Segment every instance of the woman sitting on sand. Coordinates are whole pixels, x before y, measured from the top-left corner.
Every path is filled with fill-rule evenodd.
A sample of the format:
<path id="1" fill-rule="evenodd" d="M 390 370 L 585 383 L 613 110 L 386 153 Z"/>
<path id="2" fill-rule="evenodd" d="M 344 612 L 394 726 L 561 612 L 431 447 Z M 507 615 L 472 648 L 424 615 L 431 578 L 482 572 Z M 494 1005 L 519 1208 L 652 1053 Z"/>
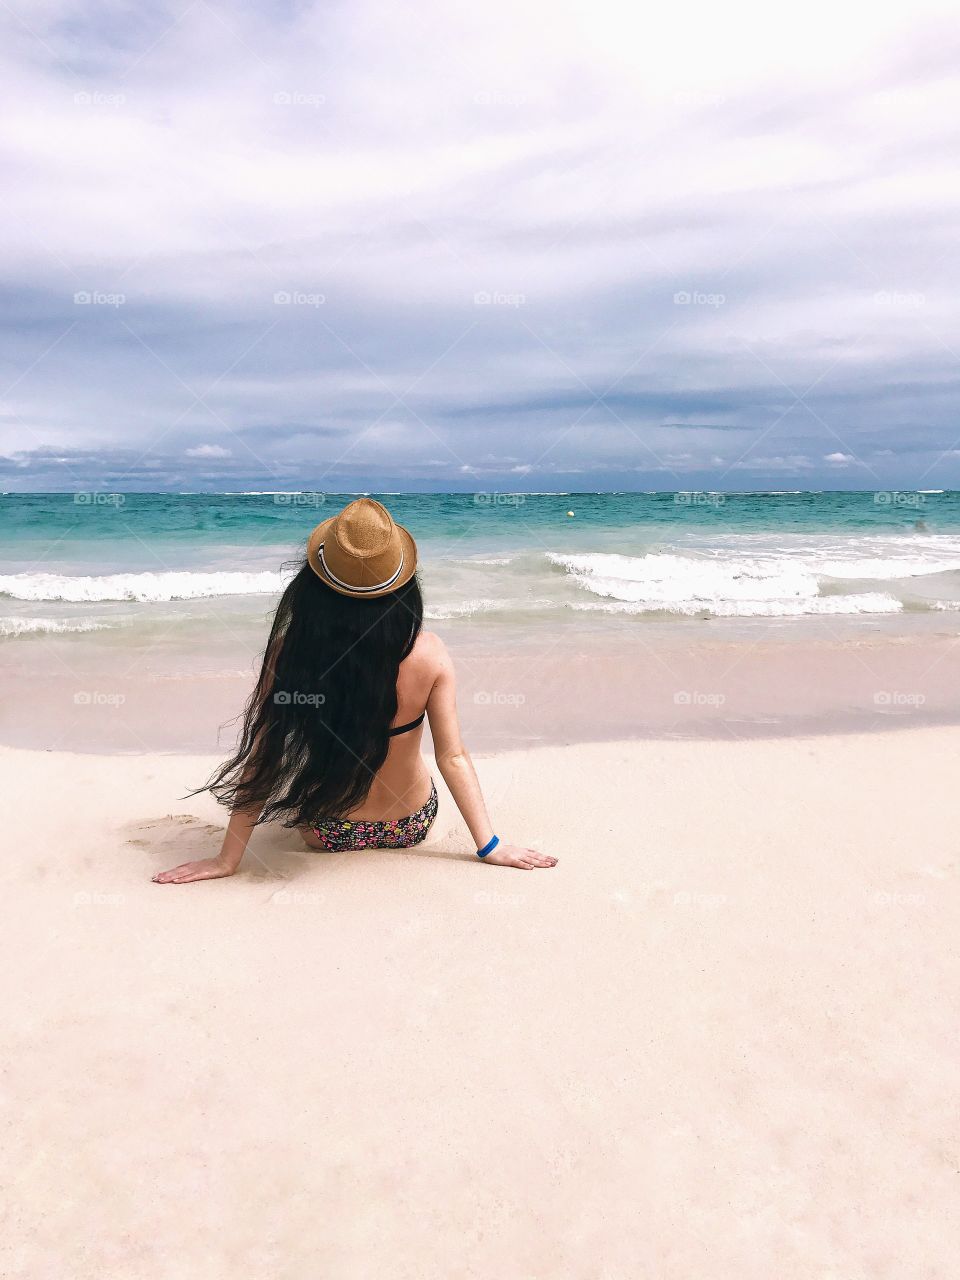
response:
<path id="1" fill-rule="evenodd" d="M 501 842 L 493 831 L 471 759 L 460 736 L 452 661 L 439 637 L 422 630 L 423 604 L 416 576 L 417 552 L 415 542 L 379 502 L 362 497 L 316 527 L 308 540 L 306 560 L 280 598 L 256 689 L 246 709 L 238 751 L 215 774 L 205 789 L 233 810 L 219 855 L 182 865 L 153 877 L 158 883 L 181 883 L 230 876 L 237 870 L 255 825 L 274 818 L 297 828 L 310 848 L 332 851 L 407 848 L 424 841 L 437 814 L 437 793 L 420 753 L 423 719 L 429 717 L 437 765 L 485 862 L 524 869 L 553 867 L 557 859 Z"/>

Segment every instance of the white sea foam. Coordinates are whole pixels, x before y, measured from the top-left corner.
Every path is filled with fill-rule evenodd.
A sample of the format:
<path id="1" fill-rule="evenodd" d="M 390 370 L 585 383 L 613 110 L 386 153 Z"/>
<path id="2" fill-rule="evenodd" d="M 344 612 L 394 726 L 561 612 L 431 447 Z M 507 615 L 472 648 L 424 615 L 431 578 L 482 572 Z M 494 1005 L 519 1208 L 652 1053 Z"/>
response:
<path id="1" fill-rule="evenodd" d="M 557 607 L 557 602 L 549 599 L 524 597 L 511 599 L 476 598 L 445 606 L 435 605 L 425 608 L 424 615 L 427 620 L 434 621 L 451 620 L 489 613 L 516 613 L 549 610 Z"/>
<path id="2" fill-rule="evenodd" d="M 454 560 L 454 563 L 479 566 L 485 566 L 500 567 L 505 566 L 511 563 L 515 557 L 511 556 L 504 556 L 502 557 L 491 557 L 487 558 L 475 557 Z"/>
<path id="3" fill-rule="evenodd" d="M 911 531 L 899 534 L 805 534 L 768 531 L 763 532 L 711 533 L 694 535 L 689 540 L 691 549 L 703 555 L 727 557 L 752 556 L 771 556 L 801 561 L 821 572 L 831 571 L 830 566 L 856 567 L 858 576 L 867 576 L 863 571 L 870 568 L 891 576 L 909 576 L 960 568 L 960 536 L 953 534 L 934 534 Z"/>
<path id="4" fill-rule="evenodd" d="M 612 613 L 670 613 L 678 616 L 791 617 L 812 614 L 893 613 L 907 607 L 954 609 L 952 597 L 960 597 L 960 536 L 793 535 L 768 533 L 687 538 L 663 549 L 635 555 L 608 552 L 495 554 L 459 560 L 444 559 L 427 567 L 429 619 L 439 621 L 489 614 L 512 615 L 577 607 Z M 276 595 L 284 588 L 290 571 L 179 570 L 83 575 L 28 573 L 0 575 L 0 596 L 31 602 L 158 604 L 227 596 L 250 597 Z M 105 621 L 36 619 L 12 619 L 0 635 L 102 629 Z M 936 575 L 955 574 L 914 590 L 907 584 Z M 469 566 L 486 573 L 479 590 Z M 863 592 L 852 590 L 850 580 L 863 581 Z"/>
<path id="5" fill-rule="evenodd" d="M 578 587 L 608 603 L 575 603 L 573 607 L 613 613 L 667 612 L 689 617 L 701 613 L 727 617 L 784 617 L 820 614 L 892 613 L 901 611 L 904 603 L 891 594 L 880 592 L 821 595 L 821 572 L 800 558 L 776 557 L 705 558 L 666 553 L 633 557 L 609 553 L 565 556 L 548 553 L 547 561 L 566 571 Z M 859 572 L 850 576 L 869 576 Z"/>
<path id="6" fill-rule="evenodd" d="M 860 558 L 845 560 L 826 560 L 815 566 L 815 571 L 826 577 L 867 580 L 895 580 L 960 570 L 960 557 L 953 558 L 927 559 L 916 557 L 877 559 Z"/>
<path id="7" fill-rule="evenodd" d="M 571 607 L 578 611 L 594 611 L 631 614 L 663 612 L 684 616 L 707 614 L 718 617 L 791 617 L 825 615 L 889 614 L 902 612 L 903 603 L 885 592 L 816 597 L 811 599 L 787 601 L 717 601 L 709 606 L 691 601 L 654 605 L 644 603 L 620 601 L 575 603 Z"/>
<path id="8" fill-rule="evenodd" d="M 655 607 L 688 603 L 705 607 L 725 601 L 784 601 L 813 598 L 818 594 L 818 578 L 801 564 L 775 558 L 727 560 L 688 557 L 674 554 L 652 554 L 636 557 L 608 553 L 566 556 L 547 553 L 548 560 L 571 574 L 577 585 L 598 596 Z"/>
<path id="9" fill-rule="evenodd" d="M 77 619 L 73 620 L 60 620 L 41 618 L 0 617 L 0 637 L 15 637 L 32 634 L 77 633 L 93 632 L 111 629 L 112 624 L 90 620 Z"/>
<path id="10" fill-rule="evenodd" d="M 72 576 L 47 573 L 0 575 L 0 595 L 27 601 L 61 601 L 74 603 L 116 601 L 160 602 L 221 596 L 276 593 L 283 589 L 286 579 L 279 572 L 202 572 L 169 571 L 165 572 L 130 573 L 96 576 Z"/>
<path id="11" fill-rule="evenodd" d="M 426 607 L 424 611 L 425 618 L 432 621 L 448 620 L 496 611 L 500 605 L 497 600 L 480 598 L 464 601 L 458 604 L 447 606 L 436 606 Z"/>

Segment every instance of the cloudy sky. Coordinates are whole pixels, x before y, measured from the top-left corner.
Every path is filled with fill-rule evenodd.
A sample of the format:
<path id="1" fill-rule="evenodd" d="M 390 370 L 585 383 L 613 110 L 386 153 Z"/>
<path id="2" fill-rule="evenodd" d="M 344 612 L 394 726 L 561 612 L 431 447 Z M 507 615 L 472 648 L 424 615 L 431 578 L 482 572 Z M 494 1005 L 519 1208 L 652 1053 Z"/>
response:
<path id="1" fill-rule="evenodd" d="M 0 235 L 3 311 L 0 359 L 0 487 L 23 489 L 580 489 L 960 487 L 959 18 L 950 4 L 636 5 L 625 0 L 457 6 L 439 1 L 227 6 L 202 0 L 150 5 L 10 0 L 3 4 Z"/>

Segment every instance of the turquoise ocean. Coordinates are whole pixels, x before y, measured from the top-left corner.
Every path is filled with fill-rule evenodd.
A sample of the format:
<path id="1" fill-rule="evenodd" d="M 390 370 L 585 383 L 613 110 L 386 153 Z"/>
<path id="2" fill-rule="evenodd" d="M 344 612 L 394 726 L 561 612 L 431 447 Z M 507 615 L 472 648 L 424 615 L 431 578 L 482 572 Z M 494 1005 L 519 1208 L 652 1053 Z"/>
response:
<path id="1" fill-rule="evenodd" d="M 713 619 L 889 618 L 918 613 L 948 614 L 960 610 L 960 492 L 883 492 L 475 494 L 376 494 L 418 539 L 428 619 L 453 625 L 480 622 L 493 633 L 499 623 L 522 622 L 525 627 L 602 623 L 603 618 L 634 619 L 637 625 Z M 6 494 L 0 497 L 0 637 L 9 644 L 55 633 L 84 641 L 161 626 L 167 635 L 229 618 L 261 621 L 301 552 L 309 530 L 356 495 L 306 492 L 291 493 L 197 494 L 108 493 Z"/>
<path id="2" fill-rule="evenodd" d="M 533 743 L 623 737 L 769 734 L 960 722 L 960 492 L 632 493 L 378 495 L 418 541 L 427 624 L 452 648 L 458 670 L 461 716 L 472 748 L 486 751 Z M 0 742 L 51 750 L 218 752 L 230 741 L 257 671 L 277 594 L 302 560 L 308 531 L 356 495 L 308 492 L 229 494 L 70 493 L 0 495 Z"/>

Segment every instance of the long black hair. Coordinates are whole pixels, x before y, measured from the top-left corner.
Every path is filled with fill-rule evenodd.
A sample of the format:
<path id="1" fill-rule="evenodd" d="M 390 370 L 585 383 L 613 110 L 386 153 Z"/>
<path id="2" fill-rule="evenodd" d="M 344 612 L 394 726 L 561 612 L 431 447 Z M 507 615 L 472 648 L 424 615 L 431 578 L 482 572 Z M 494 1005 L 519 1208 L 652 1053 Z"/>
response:
<path id="1" fill-rule="evenodd" d="M 424 604 L 415 574 L 402 588 L 376 599 L 360 599 L 340 594 L 326 585 L 304 560 L 280 598 L 263 660 L 259 681 L 246 707 L 237 752 L 218 769 L 205 787 L 223 804 L 241 808 L 263 807 L 259 820 L 282 819 L 286 826 L 311 825 L 319 818 L 341 816 L 363 802 L 390 746 L 388 731 L 398 709 L 396 686 L 399 666 L 412 649 L 422 628 Z"/>

